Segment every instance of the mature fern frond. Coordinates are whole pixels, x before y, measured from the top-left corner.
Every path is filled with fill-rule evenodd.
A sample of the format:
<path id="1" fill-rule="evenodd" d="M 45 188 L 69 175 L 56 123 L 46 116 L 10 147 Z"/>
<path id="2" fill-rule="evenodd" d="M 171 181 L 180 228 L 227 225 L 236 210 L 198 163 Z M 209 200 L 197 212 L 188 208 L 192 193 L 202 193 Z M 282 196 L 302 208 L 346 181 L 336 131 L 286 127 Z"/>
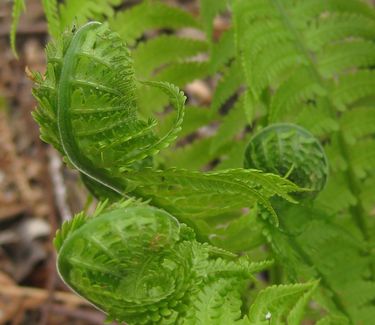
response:
<path id="1" fill-rule="evenodd" d="M 12 50 L 15 56 L 17 57 L 16 42 L 16 34 L 17 28 L 19 21 L 19 19 L 22 13 L 25 9 L 25 1 L 23 0 L 14 0 L 12 11 L 12 21 L 10 31 L 10 42 Z"/>
<path id="2" fill-rule="evenodd" d="M 237 92 L 239 88 L 243 83 L 243 74 L 239 63 L 234 60 L 230 66 L 224 73 L 217 86 L 215 90 L 211 104 L 211 110 L 217 110 L 232 96 Z"/>
<path id="3" fill-rule="evenodd" d="M 87 22 L 88 19 L 94 19 L 99 21 L 103 21 L 103 17 L 109 17 L 113 16 L 114 12 L 113 7 L 120 4 L 122 0 L 83 0 L 79 1 L 71 0 L 65 0 L 63 4 L 59 4 L 60 20 L 61 27 L 59 32 L 63 32 L 73 24 L 81 25 Z"/>
<path id="4" fill-rule="evenodd" d="M 184 38 L 171 35 L 162 35 L 162 36 L 140 43 L 132 53 L 134 60 L 134 67 L 138 77 L 149 77 L 154 70 L 164 65 L 185 60 L 207 50 L 207 42 L 188 38 Z"/>
<path id="5" fill-rule="evenodd" d="M 157 1 L 145 1 L 128 10 L 118 13 L 114 18 L 110 19 L 110 24 L 111 28 L 119 33 L 124 41 L 131 45 L 148 29 L 168 28 L 172 29 L 176 29 L 184 27 L 199 27 L 198 21 L 187 12 L 175 7 L 172 7 Z"/>
<path id="6" fill-rule="evenodd" d="M 232 28 L 222 33 L 220 39 L 216 42 L 211 44 L 211 50 L 209 62 L 209 70 L 211 74 L 218 71 L 235 57 L 236 51 L 234 41 L 234 32 Z"/>
<path id="7" fill-rule="evenodd" d="M 215 136 L 212 140 L 211 149 L 210 149 L 212 153 L 217 152 L 224 145 L 233 143 L 234 137 L 242 132 L 246 126 L 247 122 L 245 115 L 245 111 L 243 107 L 244 103 L 243 98 L 240 98 L 237 102 L 232 108 L 229 112 L 222 120 L 222 122 Z"/>
<path id="8" fill-rule="evenodd" d="M 354 142 L 358 139 L 375 133 L 375 111 L 374 107 L 356 107 L 356 109 L 347 111 L 342 114 L 340 121 L 340 127 L 346 131 L 344 135 L 350 144 Z"/>
<path id="9" fill-rule="evenodd" d="M 364 68 L 370 66 L 374 60 L 372 52 L 373 46 L 374 28 L 369 27 L 375 24 L 373 10 L 362 4 L 357 5 L 355 1 L 351 5 L 343 6 L 336 2 L 325 4 L 318 1 L 297 1 L 296 6 L 278 1 L 254 1 L 247 3 L 238 0 L 234 8 L 237 37 L 243 57 L 243 64 L 248 84 L 257 101 L 265 89 L 273 89 L 275 93 L 269 106 L 269 117 L 272 122 L 287 115 L 289 109 L 295 113 L 299 107 L 310 101 L 319 104 L 319 98 L 329 99 L 339 108 L 372 93 L 373 86 L 372 73 L 368 71 L 360 71 L 348 74 L 348 68 Z M 330 92 L 325 91 L 328 87 L 326 78 L 339 73 L 340 77 Z M 351 13 L 352 8 L 358 8 L 357 12 Z M 348 40 L 349 36 L 357 39 Z M 301 14 L 306 10 L 307 14 Z"/>
<path id="10" fill-rule="evenodd" d="M 313 207 L 302 206 L 284 210 L 282 222 L 283 233 L 276 229 L 272 230 L 269 226 L 265 224 L 270 233 L 267 237 L 279 257 L 288 269 L 288 274 L 295 281 L 298 276 L 319 278 L 333 300 L 334 304 L 325 306 L 333 313 L 340 313 L 353 323 L 361 322 L 359 310 L 370 305 L 366 304 L 372 299 L 374 282 L 364 279 L 364 270 L 369 268 L 371 261 L 368 256 L 363 254 L 363 244 L 360 239 L 356 238 L 344 228 L 335 224 L 325 212 Z M 351 300 L 358 287 L 365 291 L 363 299 Z M 336 271 L 344 269 L 348 270 L 346 272 Z M 369 296 L 365 295 L 368 289 Z"/>
<path id="11" fill-rule="evenodd" d="M 63 30 L 61 27 L 57 1 L 55 0 L 42 0 L 43 9 L 47 20 L 49 33 L 50 33 L 53 38 L 57 39 L 60 35 L 61 31 Z"/>

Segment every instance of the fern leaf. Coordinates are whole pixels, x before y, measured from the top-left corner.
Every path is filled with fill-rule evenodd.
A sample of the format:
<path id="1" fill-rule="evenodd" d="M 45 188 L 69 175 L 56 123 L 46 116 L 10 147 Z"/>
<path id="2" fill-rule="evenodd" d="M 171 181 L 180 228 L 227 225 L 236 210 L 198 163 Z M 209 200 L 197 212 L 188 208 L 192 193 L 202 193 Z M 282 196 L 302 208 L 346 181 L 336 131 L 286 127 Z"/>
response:
<path id="1" fill-rule="evenodd" d="M 215 90 L 211 104 L 211 109 L 215 111 L 219 109 L 227 100 L 237 92 L 239 88 L 243 81 L 243 75 L 240 64 L 236 61 L 232 63 L 219 82 Z"/>
<path id="2" fill-rule="evenodd" d="M 324 45 L 349 37 L 356 37 L 368 40 L 373 40 L 375 33 L 375 23 L 373 19 L 360 15 L 343 13 L 345 14 L 335 14 L 326 18 L 322 18 L 316 26 L 317 27 L 306 30 L 305 35 L 307 47 L 313 50 L 320 50 Z"/>
<path id="3" fill-rule="evenodd" d="M 213 115 L 210 110 L 206 107 L 195 106 L 191 106 L 187 105 L 185 111 L 184 120 L 182 126 L 180 134 L 181 137 L 184 137 L 193 133 L 200 128 L 205 126 L 212 121 Z M 159 127 L 160 133 L 166 133 L 168 126 L 175 120 L 176 112 L 172 112 L 163 118 L 163 123 Z"/>
<path id="4" fill-rule="evenodd" d="M 71 27 L 73 23 L 80 25 L 85 24 L 89 18 L 94 19 L 102 21 L 104 17 L 112 17 L 114 12 L 113 7 L 114 6 L 121 4 L 121 0 L 83 0 L 79 1 L 71 0 L 67 0 L 59 6 L 61 28 L 61 32 L 65 31 L 66 29 Z"/>
<path id="5" fill-rule="evenodd" d="M 319 206 L 323 208 L 333 214 L 335 214 L 357 204 L 358 201 L 351 190 L 347 185 L 346 179 L 344 173 L 336 173 L 330 177 L 329 176 L 328 182 L 324 190 L 320 193 L 315 202 Z M 337 195 L 338 192 L 341 195 Z"/>
<path id="6" fill-rule="evenodd" d="M 228 279 L 222 278 L 205 286 L 197 296 L 193 306 L 189 311 L 188 309 L 186 320 L 184 324 L 188 325 L 221 324 L 237 324 L 236 321 L 240 319 L 241 315 L 240 308 L 242 304 L 238 288 L 241 286 L 241 282 L 236 279 Z"/>
<path id="7" fill-rule="evenodd" d="M 217 152 L 219 148 L 229 142 L 233 143 L 233 138 L 242 131 L 243 131 L 247 123 L 245 115 L 245 111 L 243 107 L 244 103 L 243 104 L 243 98 L 238 100 L 238 101 L 224 118 L 215 136 L 212 141 L 211 148 L 211 152 Z"/>
<path id="8" fill-rule="evenodd" d="M 157 80 L 164 80 L 174 84 L 181 87 L 192 81 L 206 76 L 208 69 L 208 62 L 197 62 L 191 61 L 193 62 L 185 62 L 173 64 L 170 65 L 158 73 L 155 78 Z"/>
<path id="9" fill-rule="evenodd" d="M 233 29 L 229 29 L 222 34 L 220 38 L 217 42 L 211 44 L 211 50 L 209 62 L 209 70 L 211 74 L 215 73 L 220 69 L 226 64 L 234 57 L 236 52 L 235 48 L 234 39 L 234 33 Z"/>
<path id="10" fill-rule="evenodd" d="M 57 2 L 56 0 L 42 0 L 43 9 L 47 20 L 49 33 L 56 39 L 60 36 L 61 29 L 60 24 L 60 18 L 59 18 Z"/>
<path id="11" fill-rule="evenodd" d="M 370 70 L 368 71 L 359 71 L 355 73 L 346 75 L 340 78 L 337 85 L 335 85 L 332 95 L 333 99 L 337 106 L 343 109 L 348 105 L 352 104 L 356 101 L 366 97 L 374 93 L 375 85 L 375 72 Z"/>
<path id="12" fill-rule="evenodd" d="M 273 194 L 294 202 L 288 194 L 289 192 L 298 191 L 298 187 L 294 185 L 287 180 L 272 174 L 264 174 L 255 170 L 237 169 L 206 173 L 202 173 L 176 169 L 170 169 L 162 171 L 157 171 L 150 169 L 144 169 L 140 172 L 132 171 L 123 175 L 128 184 L 128 191 L 138 197 L 151 199 L 152 204 L 166 210 L 180 218 L 192 221 L 198 218 L 206 218 L 250 206 L 257 202 L 266 208 L 271 214 L 277 225 L 277 217 L 268 200 Z"/>
<path id="13" fill-rule="evenodd" d="M 156 29 L 165 28 L 176 29 L 184 27 L 193 27 L 198 28 L 199 24 L 197 20 L 188 13 L 176 7 L 169 6 L 158 1 L 145 1 L 140 4 L 135 6 L 128 10 L 119 13 L 109 21 L 111 28 L 119 33 L 125 42 L 131 45 L 148 29 Z"/>
<path id="14" fill-rule="evenodd" d="M 364 140 L 350 147 L 350 162 L 354 169 L 358 177 L 361 178 L 365 177 L 367 173 L 375 170 L 375 141 L 371 139 L 367 140 Z"/>
<path id="15" fill-rule="evenodd" d="M 183 168 L 181 169 L 199 170 L 210 163 L 210 161 L 214 160 L 216 156 L 210 150 L 212 143 L 212 137 L 208 138 L 198 139 L 182 147 L 176 148 L 174 152 L 168 152 L 164 153 L 165 166 L 168 168 L 172 167 Z"/>
<path id="16" fill-rule="evenodd" d="M 330 14 L 336 13 L 343 14 L 353 14 L 362 15 L 369 18 L 374 18 L 375 16 L 373 11 L 371 7 L 366 3 L 360 0 L 355 0 L 347 1 L 343 2 L 339 0 L 334 0 L 320 1 L 309 0 L 305 1 L 298 1 L 296 5 L 292 10 L 294 16 L 298 19 L 298 17 L 302 17 L 303 21 L 308 22 L 312 20 L 317 18 L 322 12 L 326 12 Z"/>
<path id="17" fill-rule="evenodd" d="M 131 53 L 134 59 L 134 67 L 138 77 L 147 77 L 157 68 L 168 63 L 180 62 L 200 53 L 208 50 L 207 42 L 193 39 L 178 37 L 173 35 L 164 35 L 139 44 L 135 50 Z"/>
<path id="18" fill-rule="evenodd" d="M 301 314 L 313 290 L 317 287 L 317 282 L 309 282 L 311 283 L 288 285 L 271 286 L 265 289 L 260 292 L 251 306 L 249 312 L 249 319 L 251 324 L 257 325 L 264 324 L 265 320 L 270 319 L 270 324 L 282 324 L 284 316 L 288 316 L 291 309 L 295 308 L 288 320 L 288 324 L 298 325 L 301 317 L 297 314 Z"/>
<path id="19" fill-rule="evenodd" d="M 375 109 L 372 107 L 356 107 L 355 109 L 344 112 L 341 117 L 340 122 L 340 127 L 344 130 L 344 134 L 348 141 L 352 143 L 356 141 L 355 140 L 365 136 L 370 135 L 375 133 Z"/>
<path id="20" fill-rule="evenodd" d="M 325 77 L 331 77 L 343 71 L 353 68 L 366 68 L 375 64 L 375 44 L 372 42 L 360 40 L 354 40 L 352 41 L 338 43 L 328 46 L 319 54 L 317 59 L 320 72 Z"/>
<path id="21" fill-rule="evenodd" d="M 12 50 L 14 55 L 18 58 L 18 56 L 16 48 L 16 34 L 17 28 L 19 21 L 19 19 L 22 13 L 25 9 L 25 4 L 24 0 L 14 0 L 12 11 L 12 21 L 10 31 L 10 42 Z"/>
<path id="22" fill-rule="evenodd" d="M 326 90 L 319 84 L 314 79 L 309 71 L 304 69 L 300 69 L 294 73 L 291 77 L 280 86 L 273 97 L 269 110 L 269 122 L 276 122 L 280 117 L 280 113 L 283 113 L 283 110 L 286 111 L 294 109 L 299 106 L 301 101 L 306 103 L 311 98 L 324 95 L 326 94 Z"/>

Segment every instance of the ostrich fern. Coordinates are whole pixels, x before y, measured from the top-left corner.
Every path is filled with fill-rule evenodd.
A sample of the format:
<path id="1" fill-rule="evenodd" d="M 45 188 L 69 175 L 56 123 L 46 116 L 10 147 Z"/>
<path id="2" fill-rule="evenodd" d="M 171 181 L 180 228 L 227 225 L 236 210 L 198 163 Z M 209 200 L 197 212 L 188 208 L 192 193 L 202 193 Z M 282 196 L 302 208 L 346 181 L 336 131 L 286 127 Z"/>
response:
<path id="1" fill-rule="evenodd" d="M 43 1 L 50 32 L 57 39 L 47 47 L 47 75 L 34 74 L 36 85 L 34 91 L 39 106 L 33 115 L 41 127 L 42 138 L 56 147 L 69 165 L 79 170 L 86 185 L 98 198 L 112 202 L 99 206 L 94 217 L 79 214 L 63 226 L 56 238 L 60 271 L 70 286 L 107 313 L 109 318 L 136 324 L 300 324 L 308 301 L 312 298 L 329 313 L 316 324 L 371 324 L 375 316 L 375 294 L 374 223 L 370 217 L 374 204 L 375 165 L 374 60 L 375 12 L 362 0 L 271 0 L 201 1 L 199 18 L 159 1 L 146 1 L 115 13 L 112 8 L 118 0 L 94 2 L 87 0 L 77 8 L 74 1 Z M 277 144 L 263 137 L 250 152 L 251 138 L 261 128 L 286 122 L 301 125 L 320 140 L 328 157 L 330 171 L 326 187 L 320 192 L 309 183 L 299 183 L 295 175 L 314 174 L 326 175 L 326 160 L 310 162 L 312 143 L 319 143 L 312 137 L 309 146 L 305 141 L 291 140 L 291 133 L 279 128 L 276 133 Z M 185 97 L 172 83 L 182 88 L 194 79 L 218 77 L 210 105 L 206 107 L 184 106 Z M 145 271 L 139 281 L 156 299 L 152 301 L 140 296 L 143 291 L 128 287 L 132 300 L 107 286 L 131 283 L 137 267 Z M 216 40 L 213 36 L 213 19 L 222 12 L 231 12 L 232 24 Z M 271 283 L 307 283 L 272 286 L 262 290 L 250 275 L 267 267 Z M 119 276 L 131 260 L 113 255 L 124 236 L 133 238 L 120 248 L 135 253 L 128 277 Z M 214 129 L 214 134 L 172 147 L 176 138 L 196 134 L 204 125 Z M 162 266 L 175 282 L 166 293 L 158 281 L 150 282 Z M 108 20 L 108 24 L 91 23 L 60 37 L 61 32 L 73 23 L 80 24 L 90 19 Z M 228 251 L 276 260 L 273 267 L 269 262 L 251 264 L 248 257 L 238 258 Z M 12 44 L 18 19 L 24 7 L 23 1 L 16 0 L 13 13 Z M 179 36 L 177 30 L 191 27 L 206 37 L 197 39 Z M 86 252 L 78 239 L 84 235 L 96 250 Z M 156 257 L 149 266 L 139 255 L 140 251 Z M 160 35 L 147 39 L 145 31 L 160 29 Z M 133 200 L 122 201 L 125 196 L 147 201 L 149 205 Z M 260 165 L 253 157 L 259 157 L 260 149 L 264 152 Z M 245 153 L 246 167 L 264 170 L 241 169 Z M 143 230 L 147 239 L 135 238 Z M 304 188 L 302 193 L 288 178 Z M 134 229 L 126 223 L 127 217 L 133 221 Z M 271 252 L 258 249 L 267 244 Z M 209 165 L 214 171 L 202 172 Z M 179 266 L 169 262 L 178 259 Z M 250 283 L 256 290 L 247 289 Z"/>

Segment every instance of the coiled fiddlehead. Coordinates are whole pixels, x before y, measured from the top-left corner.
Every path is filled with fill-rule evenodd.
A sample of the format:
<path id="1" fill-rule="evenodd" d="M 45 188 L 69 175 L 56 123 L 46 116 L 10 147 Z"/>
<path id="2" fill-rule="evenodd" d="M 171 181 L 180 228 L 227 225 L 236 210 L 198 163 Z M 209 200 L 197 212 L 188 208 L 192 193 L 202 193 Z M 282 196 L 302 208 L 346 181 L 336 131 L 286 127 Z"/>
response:
<path id="1" fill-rule="evenodd" d="M 60 239 L 58 234 L 56 240 L 59 251 L 58 258 L 58 268 L 61 275 L 73 289 L 117 320 L 137 324 L 149 323 L 158 320 L 164 316 L 172 317 L 171 314 L 183 309 L 184 298 L 193 290 L 198 288 L 199 269 L 196 244 L 191 237 L 192 233 L 185 227 L 181 227 L 176 219 L 164 211 L 144 205 L 124 208 L 117 208 L 90 219 L 86 219 L 84 224 L 70 233 L 66 240 Z"/>
<path id="2" fill-rule="evenodd" d="M 169 96 L 171 103 L 177 110 L 175 122 L 171 129 L 164 135 L 159 137 L 153 132 L 156 122 L 153 118 L 145 122 L 137 116 L 136 91 L 137 85 L 129 52 L 117 34 L 110 31 L 107 26 L 96 22 L 92 22 L 83 26 L 73 34 L 64 34 L 63 40 L 51 45 L 46 49 L 49 62 L 45 79 L 36 73 L 35 78 L 38 83 L 33 93 L 41 105 L 33 115 L 41 126 L 42 138 L 59 149 L 72 165 L 85 175 L 108 188 L 120 194 L 125 192 L 126 182 L 118 180 L 122 169 L 131 168 L 133 162 L 138 162 L 153 155 L 173 141 L 181 127 L 183 118 L 185 97 L 177 88 L 167 83 L 159 82 L 144 82 L 144 84 L 158 88 Z"/>
<path id="3" fill-rule="evenodd" d="M 317 139 L 305 129 L 293 124 L 282 123 L 271 125 L 265 128 L 255 135 L 250 141 L 245 152 L 244 168 L 254 168 L 284 176 L 303 188 L 307 189 L 311 191 L 309 197 L 314 196 L 323 189 L 326 183 L 328 175 L 328 162 L 323 148 Z"/>

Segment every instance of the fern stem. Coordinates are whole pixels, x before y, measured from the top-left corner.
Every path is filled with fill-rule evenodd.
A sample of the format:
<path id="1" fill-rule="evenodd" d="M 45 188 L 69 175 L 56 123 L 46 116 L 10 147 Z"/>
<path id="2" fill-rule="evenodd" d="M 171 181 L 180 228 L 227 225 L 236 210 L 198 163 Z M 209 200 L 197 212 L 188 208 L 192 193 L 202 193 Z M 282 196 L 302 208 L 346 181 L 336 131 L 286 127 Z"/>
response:
<path id="1" fill-rule="evenodd" d="M 59 135 L 62 146 L 69 160 L 75 168 L 85 175 L 106 187 L 111 189 L 117 193 L 124 195 L 124 185 L 112 177 L 106 172 L 95 167 L 88 158 L 82 154 L 77 142 L 76 142 L 72 124 L 71 111 L 72 77 L 81 45 L 84 40 L 86 33 L 90 30 L 99 26 L 101 24 L 97 22 L 92 22 L 83 26 L 75 33 L 63 59 L 63 63 L 58 88 L 57 101 L 58 105 L 57 114 L 57 119 Z"/>

